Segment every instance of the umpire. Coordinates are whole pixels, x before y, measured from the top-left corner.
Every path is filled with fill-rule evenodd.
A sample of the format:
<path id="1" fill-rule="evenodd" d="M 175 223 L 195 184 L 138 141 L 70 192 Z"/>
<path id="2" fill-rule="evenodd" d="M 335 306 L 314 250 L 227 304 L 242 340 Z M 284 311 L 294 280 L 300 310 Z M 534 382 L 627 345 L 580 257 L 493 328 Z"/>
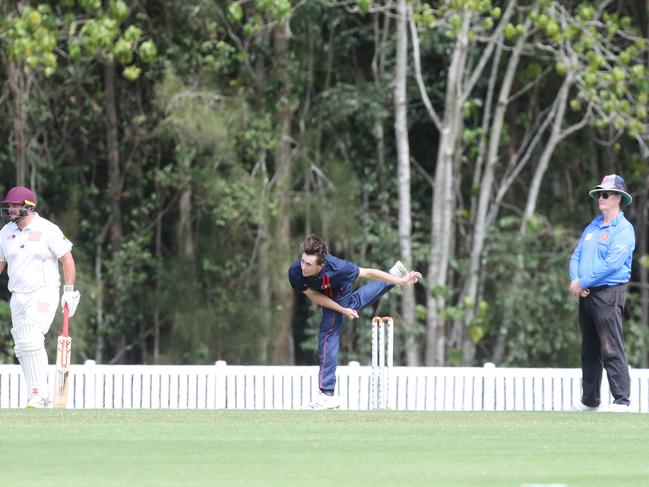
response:
<path id="1" fill-rule="evenodd" d="M 626 286 L 631 274 L 632 256 L 635 246 L 635 234 L 633 226 L 625 217 L 622 208 L 630 204 L 633 197 L 626 191 L 623 177 L 613 174 L 604 177 L 601 183 L 588 193 L 597 202 L 601 213 L 586 227 L 572 256 L 570 263 L 570 294 L 579 297 L 579 324 L 582 340 L 581 355 L 582 377 L 582 401 L 573 408 L 580 411 L 598 411 L 600 404 L 600 390 L 603 368 L 606 369 L 609 385 L 614 401 L 607 411 L 624 412 L 629 411 L 630 383 L 628 363 L 624 347 L 623 330 L 623 311 L 625 303 Z"/>

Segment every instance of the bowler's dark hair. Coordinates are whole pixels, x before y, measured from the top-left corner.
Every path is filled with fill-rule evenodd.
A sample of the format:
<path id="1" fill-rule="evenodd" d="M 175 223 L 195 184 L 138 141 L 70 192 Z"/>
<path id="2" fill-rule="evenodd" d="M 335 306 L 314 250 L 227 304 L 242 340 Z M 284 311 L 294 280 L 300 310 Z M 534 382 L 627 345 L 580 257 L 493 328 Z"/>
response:
<path id="1" fill-rule="evenodd" d="M 328 251 L 327 246 L 323 240 L 319 236 L 312 234 L 307 236 L 301 246 L 301 253 L 308 255 L 315 255 L 317 258 L 317 264 L 319 265 L 325 262 Z"/>

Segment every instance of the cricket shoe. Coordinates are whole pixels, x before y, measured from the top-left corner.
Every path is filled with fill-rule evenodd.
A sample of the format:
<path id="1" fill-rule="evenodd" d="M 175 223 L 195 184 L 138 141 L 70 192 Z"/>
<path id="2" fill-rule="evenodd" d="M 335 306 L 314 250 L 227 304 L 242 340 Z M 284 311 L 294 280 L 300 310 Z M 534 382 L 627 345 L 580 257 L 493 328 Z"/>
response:
<path id="1" fill-rule="evenodd" d="M 598 411 L 600 410 L 599 406 L 589 406 L 581 402 L 580 402 L 576 404 L 571 408 L 571 411 L 578 412 L 593 412 Z"/>
<path id="2" fill-rule="evenodd" d="M 321 392 L 320 392 L 314 401 L 304 406 L 303 409 L 308 410 L 331 410 L 340 408 L 340 401 L 338 397 L 334 396 L 330 396 Z"/>
<path id="3" fill-rule="evenodd" d="M 602 413 L 603 412 L 627 413 L 630 412 L 630 405 L 620 404 L 614 403 L 609 405 L 607 409 L 602 409 Z"/>
<path id="4" fill-rule="evenodd" d="M 29 408 L 52 408 L 52 403 L 49 398 L 45 398 L 37 394 L 30 398 L 26 407 Z"/>
<path id="5" fill-rule="evenodd" d="M 398 278 L 401 279 L 405 278 L 408 274 L 409 272 L 405 265 L 399 260 L 397 260 L 394 265 L 390 268 L 389 273 L 393 276 Z"/>

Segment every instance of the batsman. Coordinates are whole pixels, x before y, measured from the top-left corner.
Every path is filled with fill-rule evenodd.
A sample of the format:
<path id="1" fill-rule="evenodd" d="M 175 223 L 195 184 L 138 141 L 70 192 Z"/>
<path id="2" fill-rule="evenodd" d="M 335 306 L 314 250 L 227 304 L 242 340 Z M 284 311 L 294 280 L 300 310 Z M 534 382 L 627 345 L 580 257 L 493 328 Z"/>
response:
<path id="1" fill-rule="evenodd" d="M 39 215 L 36 211 L 37 200 L 33 191 L 27 187 L 17 186 L 10 189 L 1 204 L 0 215 L 6 223 L 0 231 L 0 274 L 7 266 L 8 288 L 11 293 L 10 304 L 15 355 L 20 363 L 28 388 L 28 408 L 39 408 L 52 407 L 47 380 L 48 359 L 43 340 L 53 321 L 59 301 L 62 308 L 67 304 L 69 316 L 74 315 L 81 296 L 74 288 L 76 274 L 75 263 L 71 252 L 72 244 L 64 235 L 58 226 Z M 60 286 L 59 261 L 62 267 L 64 279 L 63 294 L 59 300 Z"/>
<path id="2" fill-rule="evenodd" d="M 363 268 L 354 263 L 343 260 L 329 254 L 325 242 L 316 235 L 311 235 L 306 238 L 301 247 L 301 257 L 292 264 L 288 272 L 289 282 L 296 293 L 303 293 L 314 303 L 323 308 L 323 313 L 318 338 L 319 373 L 318 382 L 320 393 L 315 401 L 305 406 L 305 409 L 338 409 L 341 403 L 334 394 L 336 379 L 337 356 L 339 348 L 339 341 L 344 318 L 352 320 L 359 317 L 358 311 L 374 303 L 384 294 L 396 285 L 402 287 L 410 286 L 418 282 L 423 276 L 417 271 L 408 271 L 399 260 L 388 272 L 372 268 Z M 367 278 L 371 281 L 356 290 L 352 290 L 353 282 L 360 278 Z"/>

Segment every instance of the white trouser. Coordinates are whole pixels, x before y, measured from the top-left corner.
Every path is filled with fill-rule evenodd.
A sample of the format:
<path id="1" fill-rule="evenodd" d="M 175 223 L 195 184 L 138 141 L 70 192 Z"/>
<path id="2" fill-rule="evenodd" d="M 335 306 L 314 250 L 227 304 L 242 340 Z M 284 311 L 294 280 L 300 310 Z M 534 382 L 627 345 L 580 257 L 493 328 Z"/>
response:
<path id="1" fill-rule="evenodd" d="M 55 287 L 45 287 L 29 293 L 13 293 L 10 302 L 13 328 L 11 330 L 14 340 L 14 348 L 15 354 L 21 364 L 27 385 L 29 398 L 36 394 L 48 399 L 47 373 L 48 359 L 44 344 L 44 338 L 50 327 L 55 315 L 59 300 L 59 289 Z"/>

